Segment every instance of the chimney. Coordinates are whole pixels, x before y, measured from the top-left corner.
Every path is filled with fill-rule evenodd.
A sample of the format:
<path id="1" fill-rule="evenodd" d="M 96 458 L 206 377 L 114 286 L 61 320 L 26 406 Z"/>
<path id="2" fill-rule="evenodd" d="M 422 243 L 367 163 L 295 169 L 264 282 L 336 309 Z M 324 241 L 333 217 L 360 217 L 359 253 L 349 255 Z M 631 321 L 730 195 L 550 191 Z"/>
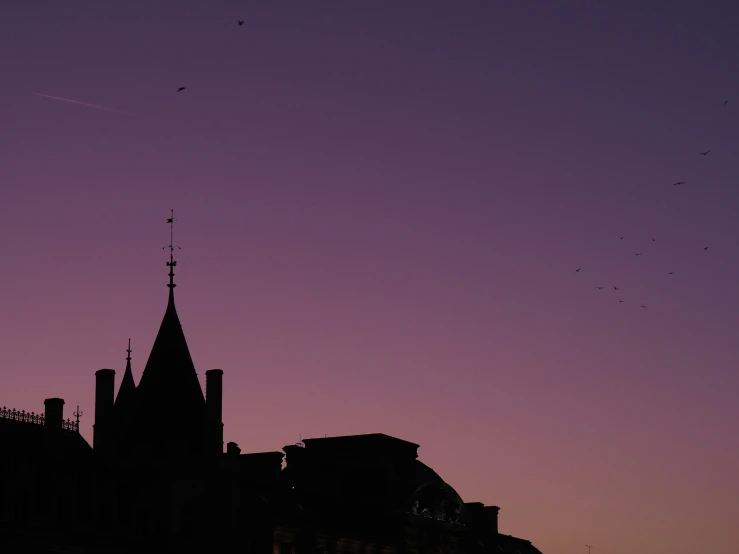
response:
<path id="1" fill-rule="evenodd" d="M 112 413 L 114 404 L 114 389 L 115 371 L 111 369 L 101 369 L 95 372 L 96 380 L 95 403 L 95 422 L 93 426 L 93 448 L 98 450 L 103 447 L 108 436 L 108 432 L 112 417 Z"/>
<path id="2" fill-rule="evenodd" d="M 498 515 L 500 508 L 496 506 L 486 506 L 482 509 L 485 515 L 485 525 L 488 532 L 494 535 L 498 535 Z"/>
<path id="3" fill-rule="evenodd" d="M 210 440 L 214 453 L 223 454 L 223 434 L 222 411 L 222 385 L 223 371 L 219 369 L 206 370 L 206 410 Z"/>
<path id="4" fill-rule="evenodd" d="M 476 502 L 464 504 L 466 515 L 466 523 L 472 527 L 475 531 L 485 536 L 494 535 L 498 535 L 498 513 L 500 508 L 496 506 L 486 506 L 482 503 Z"/>
<path id="5" fill-rule="evenodd" d="M 63 408 L 65 401 L 60 398 L 50 398 L 44 400 L 45 410 L 44 425 L 53 428 L 61 429 L 63 421 Z"/>

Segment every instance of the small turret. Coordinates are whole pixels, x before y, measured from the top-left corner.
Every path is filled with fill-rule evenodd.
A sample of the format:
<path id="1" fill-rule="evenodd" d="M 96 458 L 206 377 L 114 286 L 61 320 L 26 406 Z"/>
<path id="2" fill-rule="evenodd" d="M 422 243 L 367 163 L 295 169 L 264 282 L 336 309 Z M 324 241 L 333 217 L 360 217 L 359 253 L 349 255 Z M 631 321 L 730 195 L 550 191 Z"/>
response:
<path id="1" fill-rule="evenodd" d="M 128 410 L 133 402 L 136 389 L 131 367 L 131 342 L 129 338 L 127 351 L 126 366 L 119 390 L 115 402 L 116 417 L 122 418 L 126 418 Z"/>

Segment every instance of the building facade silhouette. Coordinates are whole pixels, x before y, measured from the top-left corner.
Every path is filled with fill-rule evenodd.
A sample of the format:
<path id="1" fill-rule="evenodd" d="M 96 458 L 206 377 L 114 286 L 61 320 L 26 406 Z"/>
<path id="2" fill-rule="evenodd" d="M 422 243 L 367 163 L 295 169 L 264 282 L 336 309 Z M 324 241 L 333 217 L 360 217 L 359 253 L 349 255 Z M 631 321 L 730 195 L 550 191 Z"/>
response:
<path id="1" fill-rule="evenodd" d="M 418 459 L 417 444 L 382 434 L 307 439 L 274 452 L 243 453 L 235 443 L 223 444 L 222 400 L 223 370 L 206 370 L 203 393 L 174 304 L 174 261 L 171 247 L 169 294 L 165 313 L 140 381 L 136 384 L 131 370 L 130 341 L 125 369 L 116 394 L 114 369 L 99 369 L 95 374 L 95 416 L 92 447 L 79 434 L 79 420 L 64 419 L 64 399 L 45 399 L 44 415 L 2 408 L 0 412 L 0 553 L 129 553 L 180 552 L 274 554 L 540 554 L 530 542 L 498 532 L 498 507 L 463 501 L 454 489 Z"/>

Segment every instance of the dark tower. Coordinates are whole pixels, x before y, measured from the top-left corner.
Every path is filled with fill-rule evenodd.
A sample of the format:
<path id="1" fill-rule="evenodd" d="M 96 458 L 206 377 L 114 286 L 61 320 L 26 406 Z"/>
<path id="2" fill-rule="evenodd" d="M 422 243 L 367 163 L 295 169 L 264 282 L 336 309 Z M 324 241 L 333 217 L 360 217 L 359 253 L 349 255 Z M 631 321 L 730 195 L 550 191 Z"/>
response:
<path id="1" fill-rule="evenodd" d="M 123 403 L 126 396 L 133 391 L 127 410 L 125 438 L 121 436 L 121 448 L 133 454 L 137 452 L 145 457 L 162 459 L 187 458 L 203 455 L 213 451 L 214 433 L 207 416 L 206 403 L 175 306 L 174 291 L 174 269 L 177 264 L 173 256 L 175 248 L 171 226 L 170 243 L 170 260 L 165 264 L 169 267 L 168 300 L 164 316 L 138 386 L 133 386 L 133 377 L 123 377 L 129 383 L 124 390 L 123 384 L 117 402 Z M 172 226 L 174 220 L 173 216 L 166 221 Z"/>
<path id="2" fill-rule="evenodd" d="M 106 448 L 112 429 L 114 401 L 114 389 L 115 371 L 111 369 L 101 369 L 96 372 L 95 411 L 95 422 L 93 426 L 93 449 L 98 450 Z"/>
<path id="3" fill-rule="evenodd" d="M 223 434 L 222 411 L 222 381 L 223 371 L 219 369 L 206 370 L 206 408 L 208 423 L 209 444 L 212 441 L 213 454 L 223 454 Z"/>

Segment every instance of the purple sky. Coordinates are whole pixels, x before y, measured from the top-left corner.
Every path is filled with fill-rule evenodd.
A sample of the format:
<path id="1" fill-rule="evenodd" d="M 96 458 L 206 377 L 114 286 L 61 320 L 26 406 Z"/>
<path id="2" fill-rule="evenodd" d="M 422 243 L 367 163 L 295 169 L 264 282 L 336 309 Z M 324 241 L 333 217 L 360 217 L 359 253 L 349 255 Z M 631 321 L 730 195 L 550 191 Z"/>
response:
<path id="1" fill-rule="evenodd" d="M 200 378 L 208 368 L 224 369 L 225 437 L 248 451 L 274 450 L 311 436 L 383 432 L 422 444 L 419 455 L 468 500 L 500 505 L 500 531 L 529 539 L 546 554 L 596 554 L 737 553 L 739 502 L 739 293 L 739 8 L 736 2 L 643 2 L 237 1 L 77 2 L 6 0 L 0 8 L 0 253 L 2 261 L 0 405 L 41 412 L 44 397 L 64 397 L 67 417 L 80 404 L 85 438 L 91 439 L 95 369 L 112 367 L 122 374 L 128 337 L 132 339 L 134 374 L 138 380 L 166 307 L 168 210 L 177 216 L 177 306 Z M 36 93 L 112 108 L 122 113 L 41 97 Z"/>

